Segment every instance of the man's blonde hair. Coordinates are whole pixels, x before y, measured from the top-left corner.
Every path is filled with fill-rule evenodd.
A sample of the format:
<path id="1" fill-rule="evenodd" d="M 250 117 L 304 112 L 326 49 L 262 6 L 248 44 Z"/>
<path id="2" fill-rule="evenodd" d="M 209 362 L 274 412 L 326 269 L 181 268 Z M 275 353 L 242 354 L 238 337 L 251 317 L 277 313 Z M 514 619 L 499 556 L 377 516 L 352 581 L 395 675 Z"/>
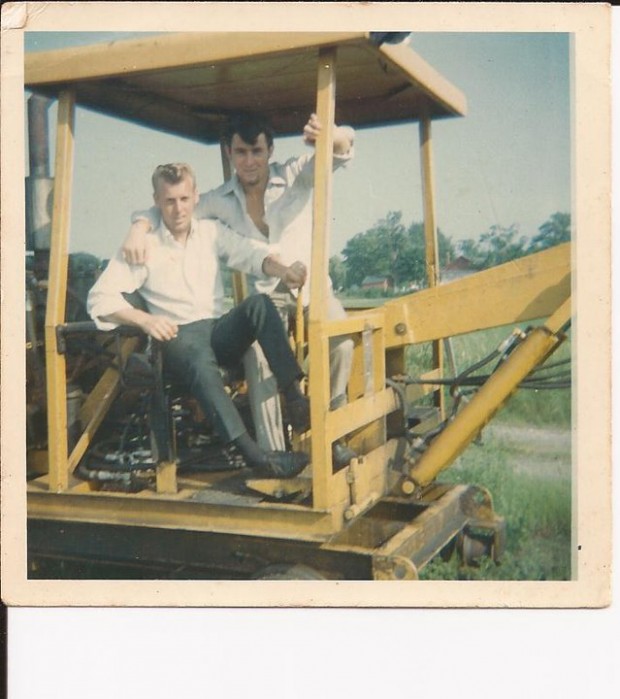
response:
<path id="1" fill-rule="evenodd" d="M 196 177 L 192 167 L 185 163 L 170 163 L 157 166 L 152 176 L 153 193 L 157 193 L 158 183 L 162 180 L 170 184 L 177 184 L 186 177 L 190 177 L 194 188 L 196 188 Z"/>

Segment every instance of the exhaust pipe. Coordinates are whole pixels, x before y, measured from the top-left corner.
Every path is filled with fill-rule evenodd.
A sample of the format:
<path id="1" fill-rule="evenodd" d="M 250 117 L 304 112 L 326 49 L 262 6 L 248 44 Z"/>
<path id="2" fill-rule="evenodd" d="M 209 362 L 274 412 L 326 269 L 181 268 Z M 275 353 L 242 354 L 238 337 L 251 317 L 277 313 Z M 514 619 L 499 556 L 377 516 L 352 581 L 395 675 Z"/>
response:
<path id="1" fill-rule="evenodd" d="M 30 251 L 50 251 L 53 180 L 50 175 L 48 112 L 52 99 L 33 94 L 28 101 L 28 117 L 29 175 L 26 179 L 26 249 Z"/>

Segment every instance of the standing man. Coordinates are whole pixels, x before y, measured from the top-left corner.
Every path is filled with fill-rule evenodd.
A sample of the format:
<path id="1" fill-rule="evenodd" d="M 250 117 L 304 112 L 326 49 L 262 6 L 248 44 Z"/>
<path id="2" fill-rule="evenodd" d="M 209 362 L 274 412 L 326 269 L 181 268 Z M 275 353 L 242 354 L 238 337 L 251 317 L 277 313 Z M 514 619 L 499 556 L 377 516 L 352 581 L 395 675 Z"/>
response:
<path id="1" fill-rule="evenodd" d="M 234 171 L 233 177 L 218 188 L 200 196 L 196 212 L 199 218 L 217 218 L 247 238 L 278 244 L 282 262 L 300 260 L 309 270 L 311 261 L 312 233 L 312 197 L 314 182 L 314 154 L 306 154 L 283 163 L 269 162 L 274 151 L 273 132 L 268 122 L 260 117 L 243 115 L 230 121 L 224 135 L 227 153 Z M 261 350 L 254 345 L 244 360 L 258 442 L 265 448 L 284 449 L 282 421 L 275 383 Z M 353 342 L 348 336 L 330 339 L 330 406 L 332 410 L 346 403 L 346 391 L 352 364 Z M 123 249 L 127 259 L 134 262 L 142 260 L 145 252 L 144 233 L 158 221 L 152 210 L 134 215 L 132 229 Z M 296 304 L 291 291 L 276 280 L 251 276 L 248 281 L 253 292 L 269 294 L 285 319 Z M 349 127 L 341 126 L 334 129 L 333 169 L 343 165 L 353 157 L 354 130 Z M 343 307 L 334 295 L 331 282 L 328 277 L 328 319 L 341 319 L 347 317 Z M 304 143 L 314 145 L 322 126 L 313 113 L 303 129 Z M 333 462 L 338 468 L 347 463 L 356 455 L 341 442 L 333 444 Z M 308 288 L 304 287 L 302 297 L 306 307 L 309 300 Z"/>
<path id="2" fill-rule="evenodd" d="M 194 173 L 187 164 L 175 163 L 157 167 L 152 178 L 155 205 L 161 215 L 161 223 L 146 236 L 147 260 L 142 264 L 129 264 L 119 251 L 88 294 L 88 311 L 100 329 L 111 329 L 120 324 L 135 325 L 161 343 L 164 361 L 170 371 L 189 383 L 190 390 L 226 444 L 232 444 L 240 451 L 248 465 L 267 477 L 293 477 L 308 464 L 307 454 L 262 449 L 251 439 L 230 397 L 225 390 L 219 368 L 239 362 L 255 340 L 260 347 L 286 400 L 295 430 L 303 433 L 309 426 L 309 403 L 298 386 L 303 373 L 294 358 L 276 308 L 267 296 L 259 293 L 247 299 L 227 314 L 223 314 L 223 290 L 219 262 L 220 257 L 226 258 L 229 266 L 258 276 L 273 275 L 286 286 L 298 288 L 306 279 L 306 270 L 299 262 L 290 268 L 278 262 L 265 241 L 249 240 L 216 221 L 196 220 L 193 216 L 198 197 Z M 133 308 L 122 295 L 139 290 L 150 312 Z"/>

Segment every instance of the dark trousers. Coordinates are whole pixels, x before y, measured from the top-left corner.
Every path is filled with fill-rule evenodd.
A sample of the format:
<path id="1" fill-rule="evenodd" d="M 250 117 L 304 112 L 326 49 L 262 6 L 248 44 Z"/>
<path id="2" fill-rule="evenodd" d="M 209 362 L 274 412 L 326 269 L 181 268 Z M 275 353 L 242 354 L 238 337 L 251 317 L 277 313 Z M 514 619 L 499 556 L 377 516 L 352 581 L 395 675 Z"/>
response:
<path id="1" fill-rule="evenodd" d="M 237 365 L 254 341 L 258 341 L 281 390 L 304 375 L 294 357 L 277 310 L 270 299 L 262 294 L 249 297 L 221 318 L 202 320 L 179 326 L 178 337 L 161 345 L 167 372 L 187 385 L 218 433 L 227 443 L 242 435 L 246 430 L 237 410 L 225 389 L 219 366 L 232 366 Z"/>

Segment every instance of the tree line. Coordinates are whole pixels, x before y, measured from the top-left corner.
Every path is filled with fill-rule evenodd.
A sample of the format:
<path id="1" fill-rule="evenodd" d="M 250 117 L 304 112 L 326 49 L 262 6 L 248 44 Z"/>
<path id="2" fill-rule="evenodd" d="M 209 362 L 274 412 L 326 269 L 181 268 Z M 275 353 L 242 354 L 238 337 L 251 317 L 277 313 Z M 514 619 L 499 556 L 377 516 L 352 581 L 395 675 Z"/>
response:
<path id="1" fill-rule="evenodd" d="M 332 256 L 329 261 L 329 271 L 334 287 L 340 291 L 359 293 L 364 281 L 372 278 L 388 280 L 389 286 L 395 293 L 427 286 L 425 263 L 425 244 L 423 223 L 414 222 L 407 226 L 402 222 L 402 212 L 390 212 L 369 229 L 356 235 L 347 242 L 340 255 Z M 459 257 L 465 258 L 473 270 L 481 270 L 569 241 L 571 237 L 571 214 L 556 212 L 540 226 L 536 235 L 531 238 L 521 235 L 516 224 L 506 227 L 495 225 L 479 236 L 478 240 L 466 239 L 454 242 L 439 229 L 437 234 L 440 269 Z"/>

